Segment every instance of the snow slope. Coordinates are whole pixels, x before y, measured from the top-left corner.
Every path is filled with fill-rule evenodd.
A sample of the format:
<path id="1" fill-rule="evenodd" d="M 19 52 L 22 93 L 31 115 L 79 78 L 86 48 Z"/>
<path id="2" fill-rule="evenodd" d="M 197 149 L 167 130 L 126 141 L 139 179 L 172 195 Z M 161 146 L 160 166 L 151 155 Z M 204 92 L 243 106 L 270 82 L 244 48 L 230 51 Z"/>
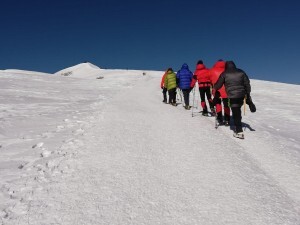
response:
<path id="1" fill-rule="evenodd" d="M 102 70 L 87 64 L 81 64 L 65 71 L 72 71 L 72 76 L 48 76 L 0 72 L 1 97 L 0 112 L 0 216 L 2 224 L 220 224 L 291 224 L 300 225 L 300 143 L 299 132 L 300 118 L 298 114 L 300 89 L 299 85 L 293 85 L 255 80 L 251 80 L 253 92 L 252 96 L 258 110 L 253 115 L 247 107 L 243 120 L 245 127 L 245 141 L 232 137 L 232 129 L 224 127 L 214 128 L 214 119 L 200 116 L 200 107 L 194 108 L 194 117 L 180 105 L 175 107 L 161 103 L 162 95 L 159 84 L 163 72 L 147 71 L 144 77 L 142 71 L 120 70 Z M 197 90 L 195 102 L 199 104 L 199 94 Z M 104 79 L 96 79 L 100 74 Z"/>
<path id="2" fill-rule="evenodd" d="M 23 70 L 11 69 L 7 69 L 5 70 L 0 70 L 1 74 L 13 74 L 17 75 L 15 74 L 24 75 L 52 75 L 52 74 L 40 72 L 32 71 Z"/>

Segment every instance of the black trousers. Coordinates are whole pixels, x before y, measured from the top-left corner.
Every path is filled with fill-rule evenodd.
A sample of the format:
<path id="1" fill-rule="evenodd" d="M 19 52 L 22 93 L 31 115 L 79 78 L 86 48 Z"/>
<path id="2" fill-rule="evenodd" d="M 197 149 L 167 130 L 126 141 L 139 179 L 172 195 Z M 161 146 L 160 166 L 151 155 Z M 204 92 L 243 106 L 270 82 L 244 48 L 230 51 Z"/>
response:
<path id="1" fill-rule="evenodd" d="M 169 103 L 176 103 L 176 88 L 175 88 L 168 90 L 169 98 Z"/>
<path id="2" fill-rule="evenodd" d="M 206 96 L 210 106 L 210 108 L 213 108 L 214 107 L 212 103 L 211 95 L 211 91 L 209 86 L 207 87 L 201 87 L 199 88 L 201 103 L 202 109 L 203 107 L 203 112 L 206 112 L 207 114 L 207 109 L 205 97 Z"/>
<path id="3" fill-rule="evenodd" d="M 167 102 L 167 88 L 163 88 L 162 92 L 163 94 L 163 101 L 166 102 Z"/>
<path id="4" fill-rule="evenodd" d="M 184 99 L 185 105 L 185 106 L 189 106 L 189 99 L 190 89 L 182 89 Z"/>
<path id="5" fill-rule="evenodd" d="M 234 122 L 235 127 L 235 131 L 238 133 L 243 131 L 242 128 L 242 119 L 241 106 L 242 108 L 244 98 L 230 98 L 229 101 L 230 101 L 230 105 Z"/>
<path id="6" fill-rule="evenodd" d="M 219 119 L 223 119 L 222 106 L 221 104 L 223 103 L 224 115 L 224 120 L 226 121 L 230 121 L 230 114 L 229 103 L 229 99 L 227 98 L 218 98 L 214 97 L 217 98 L 212 101 L 215 103 L 216 107 L 216 111 Z"/>

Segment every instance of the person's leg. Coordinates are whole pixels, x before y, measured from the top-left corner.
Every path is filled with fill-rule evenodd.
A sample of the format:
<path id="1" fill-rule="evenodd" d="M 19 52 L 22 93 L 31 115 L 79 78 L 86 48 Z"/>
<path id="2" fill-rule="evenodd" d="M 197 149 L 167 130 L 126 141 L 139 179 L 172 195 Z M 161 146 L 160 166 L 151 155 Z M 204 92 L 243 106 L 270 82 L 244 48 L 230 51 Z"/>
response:
<path id="1" fill-rule="evenodd" d="M 178 88 L 174 88 L 173 102 L 175 105 L 176 103 L 176 98 L 177 93 L 176 89 Z"/>
<path id="2" fill-rule="evenodd" d="M 162 90 L 163 96 L 163 102 L 165 102 L 166 104 L 167 100 L 167 88 L 163 88 L 163 92 Z"/>
<path id="3" fill-rule="evenodd" d="M 214 110 L 215 112 L 214 107 L 211 96 L 211 91 L 210 87 L 206 87 L 205 90 L 206 96 L 210 106 L 210 108 L 213 112 Z"/>
<path id="4" fill-rule="evenodd" d="M 186 108 L 189 107 L 189 90 L 185 89 L 182 90 L 185 104 Z"/>
<path id="5" fill-rule="evenodd" d="M 206 114 L 208 113 L 205 99 L 205 88 L 199 88 L 200 97 L 201 101 L 201 106 L 203 110 L 203 113 L 201 114 Z"/>
<path id="6" fill-rule="evenodd" d="M 176 102 L 176 88 L 172 88 L 174 89 L 170 89 L 169 92 L 169 103 L 171 104 L 175 104 Z"/>
<path id="7" fill-rule="evenodd" d="M 221 123 L 223 122 L 223 120 L 222 107 L 221 102 L 221 98 L 218 98 L 214 100 L 216 104 L 216 108 L 217 118 L 220 124 Z"/>
<path id="8" fill-rule="evenodd" d="M 243 104 L 243 98 L 231 98 L 230 101 L 230 105 L 232 113 L 235 126 L 235 130 L 237 134 L 238 133 L 243 132 L 242 128 L 242 124 L 241 119 L 242 121 L 241 107 Z"/>
<path id="9" fill-rule="evenodd" d="M 169 90 L 168 91 L 169 99 L 168 104 L 169 104 L 173 103 L 171 102 L 172 98 L 172 89 L 171 89 Z"/>
<path id="10" fill-rule="evenodd" d="M 227 121 L 229 125 L 230 117 L 230 110 L 229 105 L 228 98 L 223 98 L 222 101 L 223 101 L 224 111 L 224 116 L 225 124 Z"/>
<path id="11" fill-rule="evenodd" d="M 232 107 L 231 110 L 232 110 L 232 114 L 234 122 L 235 128 L 235 132 L 238 133 L 243 132 L 242 128 L 242 124 L 241 119 L 242 121 L 241 111 L 241 107 Z"/>

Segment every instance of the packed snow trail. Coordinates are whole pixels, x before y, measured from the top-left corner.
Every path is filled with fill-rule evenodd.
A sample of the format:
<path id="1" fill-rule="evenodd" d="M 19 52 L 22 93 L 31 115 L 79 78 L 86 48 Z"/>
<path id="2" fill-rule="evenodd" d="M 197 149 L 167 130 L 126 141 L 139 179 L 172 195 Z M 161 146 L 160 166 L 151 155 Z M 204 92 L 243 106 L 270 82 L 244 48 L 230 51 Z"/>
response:
<path id="1" fill-rule="evenodd" d="M 11 224 L 134 224 L 138 225 L 149 224 L 228 224 L 232 225 L 255 224 L 263 225 L 300 224 L 299 212 L 295 208 L 295 203 L 273 177 L 268 174 L 256 160 L 252 158 L 236 140 L 221 130 L 215 131 L 213 118 L 207 118 L 199 116 L 191 117 L 191 111 L 184 110 L 180 105 L 175 107 L 161 103 L 162 95 L 157 88 L 160 78 L 156 76 L 148 76 L 137 82 L 134 87 L 124 90 L 108 102 L 107 106 L 90 120 L 91 125 L 81 140 L 80 150 L 72 162 L 73 172 L 53 179 L 44 189 L 34 194 L 28 213 L 15 219 Z"/>

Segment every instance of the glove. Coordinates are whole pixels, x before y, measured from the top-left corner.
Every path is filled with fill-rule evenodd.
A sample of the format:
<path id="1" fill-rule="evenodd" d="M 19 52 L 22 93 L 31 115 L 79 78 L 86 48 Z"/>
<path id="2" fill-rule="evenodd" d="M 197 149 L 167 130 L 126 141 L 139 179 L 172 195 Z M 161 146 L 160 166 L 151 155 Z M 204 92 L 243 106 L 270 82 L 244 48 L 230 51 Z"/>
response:
<path id="1" fill-rule="evenodd" d="M 252 113 L 256 112 L 256 107 L 254 103 L 252 102 L 253 103 L 249 105 L 249 108 Z"/>
<path id="2" fill-rule="evenodd" d="M 246 104 L 250 105 L 249 106 L 249 108 L 252 113 L 256 112 L 256 107 L 252 100 L 251 96 L 249 95 L 251 94 L 247 94 L 246 99 Z"/>
<path id="3" fill-rule="evenodd" d="M 250 105 L 252 103 L 252 99 L 249 93 L 248 95 L 247 93 L 246 98 L 246 104 Z"/>

